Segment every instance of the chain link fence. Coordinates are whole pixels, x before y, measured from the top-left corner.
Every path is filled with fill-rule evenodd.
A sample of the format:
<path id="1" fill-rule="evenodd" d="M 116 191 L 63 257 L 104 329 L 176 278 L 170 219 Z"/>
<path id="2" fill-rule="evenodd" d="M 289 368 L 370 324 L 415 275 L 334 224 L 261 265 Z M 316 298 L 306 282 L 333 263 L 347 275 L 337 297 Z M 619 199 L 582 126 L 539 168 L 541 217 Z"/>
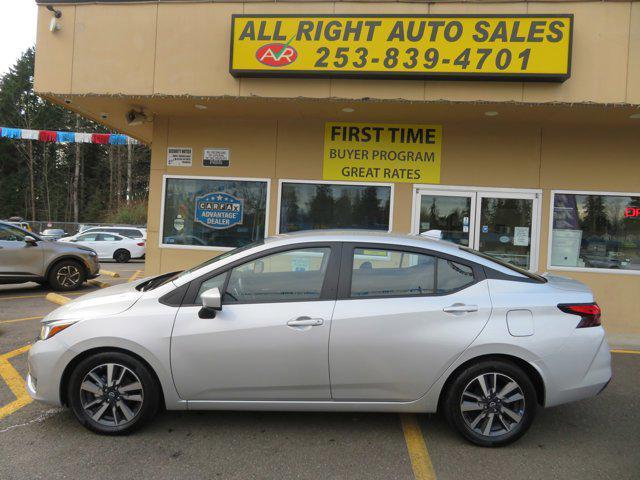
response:
<path id="1" fill-rule="evenodd" d="M 5 221 L 10 222 L 32 231 L 37 234 L 42 234 L 42 232 L 46 230 L 57 229 L 65 231 L 63 236 L 70 236 L 92 227 L 131 227 L 146 228 L 146 225 L 112 224 L 108 223 L 72 222 L 39 221 L 35 221 L 18 219 L 6 219 Z"/>

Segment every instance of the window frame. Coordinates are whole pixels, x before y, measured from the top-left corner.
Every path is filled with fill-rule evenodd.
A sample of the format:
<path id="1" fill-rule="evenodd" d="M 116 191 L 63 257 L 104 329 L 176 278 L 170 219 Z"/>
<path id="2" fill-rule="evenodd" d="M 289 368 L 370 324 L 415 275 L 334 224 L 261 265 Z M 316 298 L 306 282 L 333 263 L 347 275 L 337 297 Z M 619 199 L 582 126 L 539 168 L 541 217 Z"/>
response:
<path id="1" fill-rule="evenodd" d="M 271 187 L 271 178 L 245 177 L 206 176 L 192 175 L 180 175 L 164 174 L 162 180 L 161 203 L 160 221 L 158 231 L 158 248 L 189 250 L 203 250 L 224 252 L 232 250 L 238 247 L 191 245 L 169 244 L 163 243 L 163 231 L 165 212 L 166 186 L 168 179 L 205 180 L 232 181 L 236 181 L 259 182 L 266 183 L 265 225 L 264 234 L 264 238 L 268 237 L 270 215 Z"/>
<path id="2" fill-rule="evenodd" d="M 464 290 L 473 286 L 486 278 L 485 272 L 482 266 L 474 262 L 435 250 L 403 245 L 360 242 L 344 242 L 342 250 L 342 256 L 339 279 L 338 292 L 338 300 L 363 300 L 405 298 L 436 297 L 441 297 L 453 294 Z M 473 272 L 473 282 L 456 289 L 443 293 L 436 292 L 413 295 L 381 295 L 362 297 L 355 297 L 351 296 L 351 288 L 353 268 L 354 249 L 381 250 L 385 250 L 433 256 L 437 259 L 449 260 L 470 267 Z M 437 276 L 437 268 L 434 274 Z"/>
<path id="3" fill-rule="evenodd" d="M 237 267 L 271 255 L 291 251 L 313 248 L 329 248 L 329 259 L 321 291 L 320 297 L 312 299 L 293 299 L 274 301 L 240 301 L 226 304 L 230 305 L 243 305 L 254 304 L 307 302 L 331 300 L 336 300 L 338 288 L 338 276 L 340 264 L 342 246 L 341 242 L 307 242 L 280 246 L 262 251 L 242 258 L 225 265 L 191 281 L 181 304 L 182 307 L 195 306 L 203 306 L 194 302 L 203 282 L 222 274 L 226 274 L 222 293 L 222 304 L 225 305 L 224 297 L 230 277 L 230 272 Z"/>
<path id="4" fill-rule="evenodd" d="M 550 271 L 556 271 L 594 273 L 599 273 L 619 275 L 640 275 L 640 270 L 629 270 L 605 268 L 575 267 L 557 266 L 551 265 L 553 233 L 555 194 L 591 195 L 605 196 L 619 196 L 640 197 L 640 193 L 624 192 L 609 192 L 582 190 L 558 190 L 550 190 L 549 221 L 548 227 L 547 252 L 546 268 Z"/>
<path id="5" fill-rule="evenodd" d="M 389 187 L 390 189 L 389 208 L 389 229 L 385 232 L 390 233 L 393 228 L 393 221 L 394 203 L 395 187 L 395 183 L 363 182 L 339 181 L 305 179 L 279 179 L 278 182 L 277 203 L 276 207 L 277 213 L 275 230 L 276 234 L 283 234 L 280 230 L 281 218 L 282 188 L 284 183 L 318 184 L 327 185 L 366 186 Z M 356 231 L 363 229 L 352 229 Z M 313 230 L 303 230 L 306 231 L 315 231 Z M 284 232 L 287 233 L 294 233 L 292 232 Z M 384 232 L 382 229 L 380 232 Z"/>

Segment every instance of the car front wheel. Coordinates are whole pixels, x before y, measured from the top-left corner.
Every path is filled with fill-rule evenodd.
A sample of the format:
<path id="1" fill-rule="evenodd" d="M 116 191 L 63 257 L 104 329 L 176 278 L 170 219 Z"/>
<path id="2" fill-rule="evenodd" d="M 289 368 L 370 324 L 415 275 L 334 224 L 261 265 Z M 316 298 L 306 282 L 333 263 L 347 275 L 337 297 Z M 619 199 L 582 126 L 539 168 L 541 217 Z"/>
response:
<path id="1" fill-rule="evenodd" d="M 104 352 L 89 357 L 80 362 L 72 372 L 68 385 L 67 397 L 74 414 L 82 425 L 96 433 L 110 435 L 120 435 L 127 434 L 139 428 L 155 414 L 158 408 L 160 394 L 157 382 L 147 367 L 137 359 L 127 354 L 119 352 Z"/>
<path id="2" fill-rule="evenodd" d="M 48 277 L 48 283 L 54 291 L 70 291 L 78 289 L 85 280 L 85 271 L 82 265 L 76 261 L 72 260 L 64 260 L 57 263 L 50 271 Z"/>
<path id="3" fill-rule="evenodd" d="M 527 373 L 513 363 L 501 360 L 486 360 L 470 366 L 459 373 L 450 386 L 444 400 L 444 412 L 449 423 L 466 438 L 477 445 L 488 447 L 504 446 L 515 441 L 523 435 L 530 427 L 537 409 L 537 398 L 535 388 Z"/>

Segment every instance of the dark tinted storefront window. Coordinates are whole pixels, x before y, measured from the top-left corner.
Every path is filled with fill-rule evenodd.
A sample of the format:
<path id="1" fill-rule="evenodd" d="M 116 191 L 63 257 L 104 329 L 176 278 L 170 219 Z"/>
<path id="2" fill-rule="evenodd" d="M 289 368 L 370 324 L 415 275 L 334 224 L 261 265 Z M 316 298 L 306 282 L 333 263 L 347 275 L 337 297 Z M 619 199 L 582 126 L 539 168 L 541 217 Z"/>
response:
<path id="1" fill-rule="evenodd" d="M 264 181 L 173 178 L 166 178 L 164 212 L 162 230 L 162 243 L 168 245 L 178 245 L 224 247 L 239 247 L 264 238 L 265 228 L 268 183 Z"/>
<path id="2" fill-rule="evenodd" d="M 556 193 L 554 197 L 552 242 L 550 264 L 554 266 L 630 270 L 640 270 L 640 197 L 609 195 L 595 195 Z"/>
<path id="3" fill-rule="evenodd" d="M 295 183 L 282 183 L 280 218 L 280 233 L 305 230 L 335 228 L 389 230 L 391 187 L 387 186 Z"/>

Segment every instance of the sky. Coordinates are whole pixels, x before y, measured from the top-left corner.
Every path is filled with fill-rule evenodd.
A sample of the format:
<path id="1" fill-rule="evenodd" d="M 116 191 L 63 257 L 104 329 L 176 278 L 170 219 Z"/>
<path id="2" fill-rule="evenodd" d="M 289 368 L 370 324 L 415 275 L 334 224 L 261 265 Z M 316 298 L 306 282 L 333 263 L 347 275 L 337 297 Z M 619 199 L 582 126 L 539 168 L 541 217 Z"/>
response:
<path id="1" fill-rule="evenodd" d="M 15 63 L 18 57 L 27 49 L 35 44 L 36 34 L 37 9 L 35 0 L 0 0 L 0 9 L 2 21 L 2 28 L 0 28 L 0 76 L 4 75 Z"/>

